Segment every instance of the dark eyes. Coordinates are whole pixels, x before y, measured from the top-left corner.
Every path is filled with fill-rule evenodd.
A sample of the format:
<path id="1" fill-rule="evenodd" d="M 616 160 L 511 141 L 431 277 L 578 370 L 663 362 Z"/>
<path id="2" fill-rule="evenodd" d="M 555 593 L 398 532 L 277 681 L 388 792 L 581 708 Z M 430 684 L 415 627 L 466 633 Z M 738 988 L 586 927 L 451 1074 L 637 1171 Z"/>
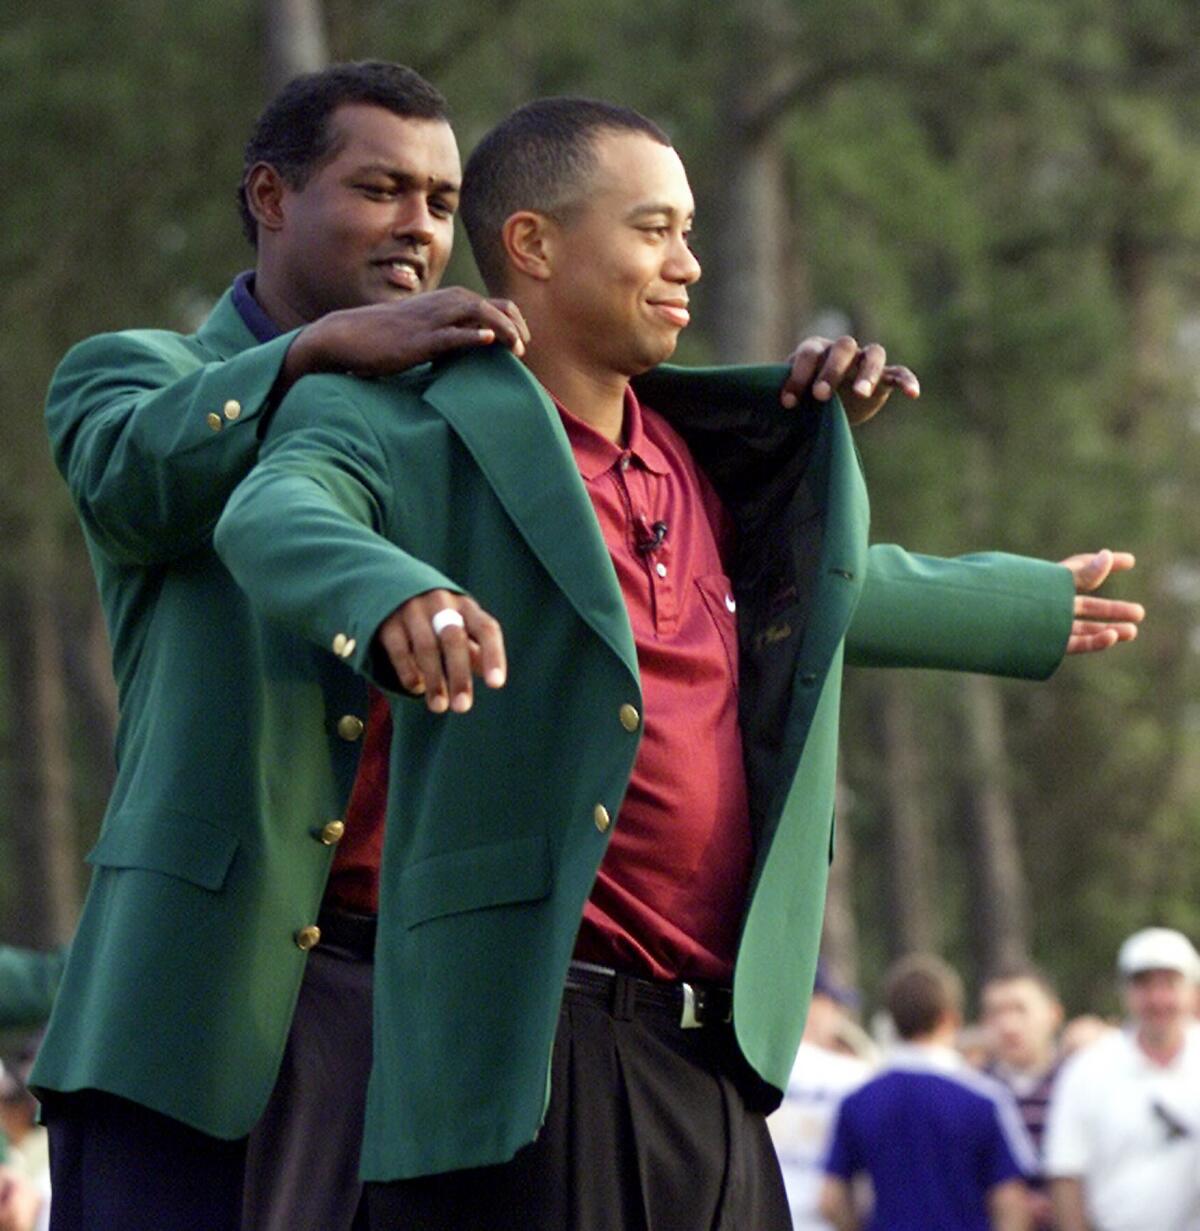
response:
<path id="1" fill-rule="evenodd" d="M 640 228 L 645 234 L 654 236 L 659 239 L 669 239 L 673 232 L 673 228 L 666 224 L 644 226 Z M 690 247 L 693 243 L 695 232 L 689 227 L 681 232 L 681 236 L 685 243 Z"/>
<path id="2" fill-rule="evenodd" d="M 375 201 L 391 201 L 408 191 L 396 185 L 364 182 L 354 185 L 356 189 L 369 199 Z M 435 218 L 448 219 L 454 216 L 456 208 L 454 203 L 439 196 L 429 199 L 429 211 Z"/>

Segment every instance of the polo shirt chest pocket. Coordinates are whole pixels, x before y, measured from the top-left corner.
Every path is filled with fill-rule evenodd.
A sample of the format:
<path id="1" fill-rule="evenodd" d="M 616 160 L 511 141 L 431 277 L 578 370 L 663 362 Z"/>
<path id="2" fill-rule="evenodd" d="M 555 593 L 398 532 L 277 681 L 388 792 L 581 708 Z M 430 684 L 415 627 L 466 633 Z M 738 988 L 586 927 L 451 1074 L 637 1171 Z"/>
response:
<path id="1" fill-rule="evenodd" d="M 694 581 L 707 611 L 718 632 L 726 656 L 735 690 L 738 682 L 738 669 L 737 606 L 730 580 L 722 574 L 698 575 Z"/>

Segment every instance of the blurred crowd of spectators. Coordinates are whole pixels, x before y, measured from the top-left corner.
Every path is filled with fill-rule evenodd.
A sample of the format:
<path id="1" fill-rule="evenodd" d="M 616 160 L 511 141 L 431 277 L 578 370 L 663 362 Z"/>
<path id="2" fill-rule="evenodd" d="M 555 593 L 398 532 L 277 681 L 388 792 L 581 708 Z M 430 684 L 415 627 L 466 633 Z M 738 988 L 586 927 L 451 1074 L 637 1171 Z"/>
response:
<path id="1" fill-rule="evenodd" d="M 884 1007 L 868 1031 L 859 1024 L 859 997 L 819 969 L 810 1015 L 783 1105 L 770 1119 L 798 1231 L 1200 1231 L 1200 956 L 1182 933 L 1157 927 L 1136 932 L 1119 948 L 1116 965 L 1126 1016 L 1120 1024 L 1087 1014 L 1067 1022 L 1052 980 L 1032 965 L 996 972 L 981 986 L 977 1017 L 968 1025 L 962 981 L 948 964 L 928 954 L 905 957 L 889 971 L 880 999 Z M 32 1039 L 0 1064 L 0 1231 L 46 1231 L 51 1203 L 46 1133 L 37 1123 L 37 1103 L 25 1084 L 37 1041 Z M 33 955 L 7 951 L 27 964 L 10 986 L 28 988 Z M 23 1002 L 8 1021 L 0 1005 L 0 1022 L 28 1021 L 31 1005 Z M 47 1013 L 54 982 L 49 966 L 43 975 Z"/>
<path id="2" fill-rule="evenodd" d="M 962 983 L 952 968 L 933 956 L 908 956 L 889 971 L 881 999 L 886 1009 L 869 1035 L 857 1025 L 857 997 L 820 971 L 812 1011 L 784 1104 L 770 1120 L 798 1231 L 975 1231 L 1200 1231 L 1200 957 L 1186 936 L 1168 928 L 1147 928 L 1126 939 L 1115 963 L 1126 1017 L 1118 1024 L 1088 1014 L 1067 1022 L 1052 981 L 1032 965 L 997 972 L 981 988 L 977 1020 L 967 1026 Z"/>

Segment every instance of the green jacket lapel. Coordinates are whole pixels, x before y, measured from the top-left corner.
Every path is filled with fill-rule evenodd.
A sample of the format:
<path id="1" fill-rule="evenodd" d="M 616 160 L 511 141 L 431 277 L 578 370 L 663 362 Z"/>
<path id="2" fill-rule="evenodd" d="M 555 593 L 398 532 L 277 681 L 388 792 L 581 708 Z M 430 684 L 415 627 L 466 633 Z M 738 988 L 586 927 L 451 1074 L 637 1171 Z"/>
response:
<path id="1" fill-rule="evenodd" d="M 511 353 L 497 347 L 466 352 L 438 373 L 425 391 L 425 400 L 446 418 L 475 460 L 525 541 L 583 618 L 625 663 L 634 679 L 639 679 L 633 635 L 613 567 L 559 416 L 547 394 Z"/>

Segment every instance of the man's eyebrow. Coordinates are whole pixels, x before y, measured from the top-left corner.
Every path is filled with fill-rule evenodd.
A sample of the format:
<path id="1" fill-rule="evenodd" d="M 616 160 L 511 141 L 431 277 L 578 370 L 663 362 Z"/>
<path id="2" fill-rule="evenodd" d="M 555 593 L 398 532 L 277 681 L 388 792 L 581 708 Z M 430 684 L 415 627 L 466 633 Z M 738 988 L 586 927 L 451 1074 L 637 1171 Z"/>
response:
<path id="1" fill-rule="evenodd" d="M 638 206 L 631 210 L 627 217 L 627 221 L 635 221 L 644 217 L 661 215 L 673 218 L 679 216 L 681 212 L 676 206 L 665 203 L 648 203 Z M 694 209 L 683 215 L 685 221 L 691 222 L 694 218 Z"/>
<path id="2" fill-rule="evenodd" d="M 404 186 L 424 186 L 433 191 L 452 193 L 460 193 L 461 185 L 458 181 L 428 177 L 424 179 L 410 172 L 384 162 L 374 162 L 361 165 L 355 169 L 353 175 L 376 174 L 385 176 Z"/>

